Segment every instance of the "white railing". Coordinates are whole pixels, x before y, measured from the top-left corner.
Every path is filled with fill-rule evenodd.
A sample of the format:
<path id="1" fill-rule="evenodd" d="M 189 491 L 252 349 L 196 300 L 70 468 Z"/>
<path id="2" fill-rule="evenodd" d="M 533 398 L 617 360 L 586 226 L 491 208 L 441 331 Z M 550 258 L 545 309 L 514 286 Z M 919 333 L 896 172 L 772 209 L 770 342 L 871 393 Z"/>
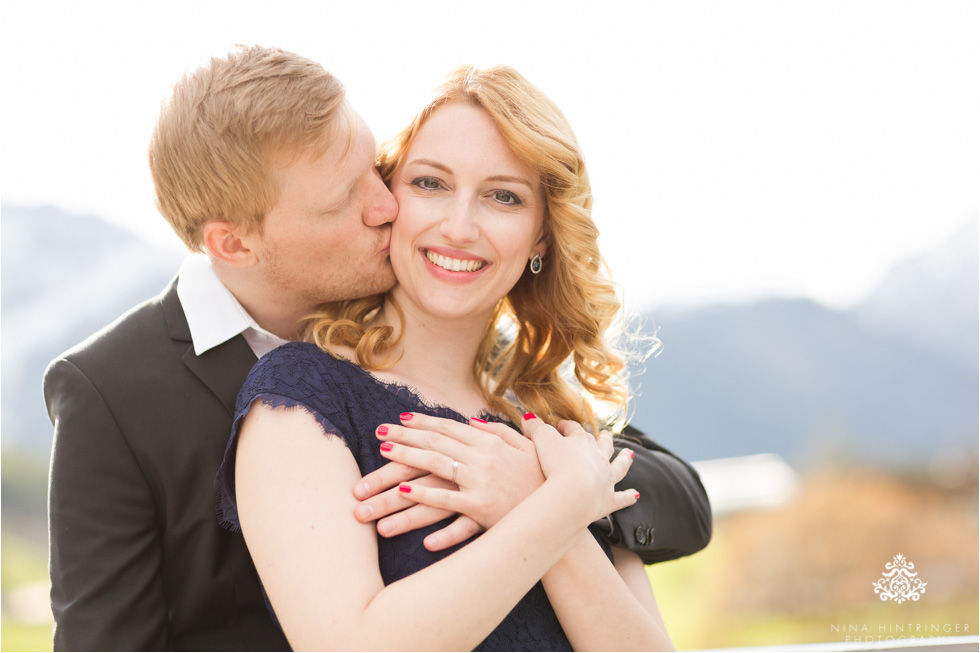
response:
<path id="1" fill-rule="evenodd" d="M 980 636 L 975 635 L 967 636 L 942 636 L 918 638 L 890 638 L 871 641 L 847 641 L 769 646 L 714 649 L 703 649 L 712 653 L 751 651 L 770 652 L 780 651 L 795 652 L 844 652 L 875 651 L 879 652 L 892 651 L 902 652 L 919 651 L 980 651 Z"/>

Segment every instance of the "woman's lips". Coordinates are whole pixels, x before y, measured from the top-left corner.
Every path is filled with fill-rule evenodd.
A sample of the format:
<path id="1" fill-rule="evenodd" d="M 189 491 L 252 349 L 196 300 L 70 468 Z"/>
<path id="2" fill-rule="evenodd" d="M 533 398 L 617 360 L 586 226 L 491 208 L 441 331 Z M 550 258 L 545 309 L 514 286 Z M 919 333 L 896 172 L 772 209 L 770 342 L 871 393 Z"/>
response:
<path id="1" fill-rule="evenodd" d="M 429 262 L 445 270 L 453 272 L 475 272 L 480 270 L 488 263 L 484 260 L 479 258 L 459 258 L 444 254 L 439 253 L 429 249 L 424 249 L 423 254 Z"/>

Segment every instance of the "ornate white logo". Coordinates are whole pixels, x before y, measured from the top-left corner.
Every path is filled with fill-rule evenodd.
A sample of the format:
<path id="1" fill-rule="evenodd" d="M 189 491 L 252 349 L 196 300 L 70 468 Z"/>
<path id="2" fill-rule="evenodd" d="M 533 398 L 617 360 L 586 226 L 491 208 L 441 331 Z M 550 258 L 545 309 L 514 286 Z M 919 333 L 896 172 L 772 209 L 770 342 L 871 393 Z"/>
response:
<path id="1" fill-rule="evenodd" d="M 873 585 L 876 593 L 882 601 L 893 600 L 900 604 L 907 600 L 918 601 L 920 597 L 925 591 L 926 583 L 917 578 L 917 572 L 912 571 L 915 565 L 899 553 L 892 562 L 886 564 L 886 570 L 881 578 Z"/>

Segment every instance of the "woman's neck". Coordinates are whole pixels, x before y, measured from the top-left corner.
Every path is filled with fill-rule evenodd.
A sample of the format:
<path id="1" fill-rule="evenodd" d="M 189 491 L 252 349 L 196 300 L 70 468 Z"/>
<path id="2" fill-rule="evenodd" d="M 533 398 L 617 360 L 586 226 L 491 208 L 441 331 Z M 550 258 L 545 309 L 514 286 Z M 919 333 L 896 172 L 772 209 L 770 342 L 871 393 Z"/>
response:
<path id="1" fill-rule="evenodd" d="M 411 307 L 403 308 L 404 324 L 400 324 L 395 307 L 387 300 L 373 323 L 402 329 L 398 345 L 392 353 L 393 358 L 400 357 L 395 365 L 377 373 L 379 377 L 415 387 L 430 402 L 451 407 L 464 415 L 473 416 L 487 407 L 474 368 L 475 362 L 489 316 L 479 316 L 449 321 L 422 314 Z"/>

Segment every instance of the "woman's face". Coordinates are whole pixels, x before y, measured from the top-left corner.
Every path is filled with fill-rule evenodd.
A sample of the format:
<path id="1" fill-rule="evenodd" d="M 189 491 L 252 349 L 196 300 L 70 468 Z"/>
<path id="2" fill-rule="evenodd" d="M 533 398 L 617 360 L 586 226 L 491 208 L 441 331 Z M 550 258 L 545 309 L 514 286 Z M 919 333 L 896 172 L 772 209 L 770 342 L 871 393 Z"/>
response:
<path id="1" fill-rule="evenodd" d="M 421 312 L 444 319 L 472 317 L 486 321 L 499 300 L 507 294 L 522 275 L 531 256 L 544 253 L 543 230 L 545 199 L 539 178 L 513 155 L 486 111 L 466 103 L 454 103 L 438 108 L 416 134 L 416 139 L 392 176 L 391 187 L 400 209 L 393 225 L 390 252 L 392 265 L 399 284 L 393 292 L 402 307 L 411 313 L 413 307 Z"/>

